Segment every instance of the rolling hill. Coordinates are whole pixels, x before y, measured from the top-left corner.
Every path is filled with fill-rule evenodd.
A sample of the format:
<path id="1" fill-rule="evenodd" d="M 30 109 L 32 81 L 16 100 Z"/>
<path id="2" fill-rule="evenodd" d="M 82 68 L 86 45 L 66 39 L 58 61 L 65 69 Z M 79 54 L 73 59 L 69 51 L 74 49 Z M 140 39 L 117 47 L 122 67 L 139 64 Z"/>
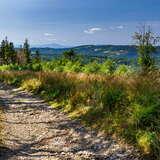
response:
<path id="1" fill-rule="evenodd" d="M 68 50 L 72 49 L 78 54 L 88 57 L 103 57 L 120 58 L 128 58 L 126 59 L 136 58 L 137 56 L 136 46 L 130 45 L 82 45 L 84 46 L 79 46 L 71 48 L 51 48 L 49 47 L 31 48 L 32 53 L 34 54 L 36 50 L 39 50 L 40 54 L 45 58 L 49 58 L 49 59 L 62 55 L 63 52 Z M 160 47 L 157 47 L 157 53 L 155 53 L 155 56 L 160 57 Z"/>

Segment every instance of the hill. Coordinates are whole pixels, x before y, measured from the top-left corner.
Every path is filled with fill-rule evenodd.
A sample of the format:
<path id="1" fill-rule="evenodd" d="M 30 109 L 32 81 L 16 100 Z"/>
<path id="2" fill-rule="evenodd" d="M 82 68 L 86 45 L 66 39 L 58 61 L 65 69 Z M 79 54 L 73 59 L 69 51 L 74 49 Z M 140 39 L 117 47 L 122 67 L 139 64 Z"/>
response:
<path id="1" fill-rule="evenodd" d="M 46 58 L 53 58 L 59 56 L 65 51 L 72 49 L 77 53 L 84 56 L 99 57 L 103 57 L 120 58 L 128 58 L 128 59 L 132 58 L 136 58 L 137 56 L 136 46 L 132 45 L 82 45 L 84 46 L 80 46 L 69 48 L 48 48 L 50 47 L 42 48 L 43 47 L 37 48 L 31 48 L 32 53 L 33 53 L 37 50 L 39 50 L 42 56 Z M 160 57 L 160 47 L 157 47 L 157 52 L 155 55 L 159 57 Z"/>

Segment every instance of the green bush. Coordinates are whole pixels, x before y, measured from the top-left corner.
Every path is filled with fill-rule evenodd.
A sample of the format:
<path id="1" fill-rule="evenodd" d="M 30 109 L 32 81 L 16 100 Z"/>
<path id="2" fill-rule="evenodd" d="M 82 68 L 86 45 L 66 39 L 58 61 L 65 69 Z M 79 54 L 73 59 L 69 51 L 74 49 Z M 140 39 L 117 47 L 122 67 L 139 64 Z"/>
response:
<path id="1" fill-rule="evenodd" d="M 42 65 L 39 63 L 34 63 L 36 64 L 32 64 L 32 70 L 35 71 L 41 71 L 42 69 Z"/>
<path id="2" fill-rule="evenodd" d="M 127 101 L 127 97 L 125 91 L 122 86 L 119 86 L 113 85 L 111 86 L 110 86 L 104 90 L 103 94 L 102 95 L 102 99 L 103 107 L 105 111 L 114 111 L 118 109 L 120 109 L 126 105 Z M 117 108 L 118 107 L 120 108 Z"/>
<path id="3" fill-rule="evenodd" d="M 101 72 L 106 74 L 109 75 L 113 74 L 116 68 L 116 65 L 114 61 L 110 60 L 106 60 L 105 62 L 101 64 L 100 72 L 101 70 Z"/>
<path id="4" fill-rule="evenodd" d="M 35 78 L 31 78 L 33 79 L 27 79 L 22 82 L 21 87 L 26 90 L 29 91 L 33 92 L 37 92 L 40 91 L 41 87 L 42 87 L 42 83 L 39 79 Z"/>
<path id="5" fill-rule="evenodd" d="M 127 75 L 133 73 L 133 69 L 130 67 L 126 65 L 119 65 L 117 69 L 115 71 L 115 75 Z"/>
<path id="6" fill-rule="evenodd" d="M 137 134 L 137 139 L 138 147 L 142 150 L 145 155 L 146 156 L 150 155 L 150 157 L 154 158 L 152 159 L 156 159 L 158 160 L 160 156 L 160 143 L 159 139 L 156 134 L 155 132 L 143 131 L 139 131 Z"/>
<path id="7" fill-rule="evenodd" d="M 88 73 L 98 73 L 100 70 L 100 64 L 98 64 L 98 63 L 94 61 L 94 62 L 89 63 L 84 66 L 83 68 L 83 72 Z"/>

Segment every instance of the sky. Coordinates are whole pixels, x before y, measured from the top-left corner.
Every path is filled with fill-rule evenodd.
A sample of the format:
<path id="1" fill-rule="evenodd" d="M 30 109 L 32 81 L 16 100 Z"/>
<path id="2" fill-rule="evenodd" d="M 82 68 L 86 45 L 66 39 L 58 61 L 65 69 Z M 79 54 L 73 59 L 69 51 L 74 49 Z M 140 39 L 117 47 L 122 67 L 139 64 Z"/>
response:
<path id="1" fill-rule="evenodd" d="M 72 46 L 88 44 L 133 44 L 134 42 L 132 38 L 133 33 L 137 31 L 137 27 L 141 24 L 146 24 L 150 25 L 155 33 L 160 34 L 160 0 L 11 0 L 0 0 L 0 40 L 7 36 L 9 40 L 13 41 L 15 44 L 19 44 L 23 43 L 24 39 L 27 37 L 32 45 L 41 44 L 47 44 L 56 43 L 67 46 Z"/>

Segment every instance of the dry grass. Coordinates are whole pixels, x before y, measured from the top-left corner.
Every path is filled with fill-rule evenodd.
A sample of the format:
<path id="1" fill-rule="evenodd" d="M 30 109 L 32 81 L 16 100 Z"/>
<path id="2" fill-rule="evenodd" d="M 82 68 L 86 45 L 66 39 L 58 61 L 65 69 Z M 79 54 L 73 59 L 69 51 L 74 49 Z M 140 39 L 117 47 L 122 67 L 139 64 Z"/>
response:
<path id="1" fill-rule="evenodd" d="M 4 128 L 2 121 L 3 123 L 3 121 L 5 117 L 4 118 L 4 114 L 1 108 L 0 111 L 0 123 L 1 121 L 0 126 L 0 147 L 3 147 L 4 145 L 4 141 L 3 143 L 4 137 L 4 136 L 2 132 L 3 132 L 3 126 Z"/>
<path id="2" fill-rule="evenodd" d="M 92 74 L 74 73 L 44 72 L 32 72 L 25 71 L 21 72 L 0 72 L 0 79 L 7 83 L 16 85 L 33 92 L 36 92 L 49 102 L 50 102 L 56 107 L 60 108 L 64 111 L 69 113 L 72 118 L 79 118 L 82 122 L 91 127 L 93 127 L 99 130 L 103 130 L 107 134 L 113 134 L 126 140 L 126 141 L 135 145 L 140 149 L 145 156 L 149 156 L 155 159 L 160 155 L 160 144 L 158 139 L 160 138 L 160 95 L 160 74 L 158 71 L 150 73 L 146 75 L 139 75 L 141 74 L 126 76 L 104 76 Z"/>

